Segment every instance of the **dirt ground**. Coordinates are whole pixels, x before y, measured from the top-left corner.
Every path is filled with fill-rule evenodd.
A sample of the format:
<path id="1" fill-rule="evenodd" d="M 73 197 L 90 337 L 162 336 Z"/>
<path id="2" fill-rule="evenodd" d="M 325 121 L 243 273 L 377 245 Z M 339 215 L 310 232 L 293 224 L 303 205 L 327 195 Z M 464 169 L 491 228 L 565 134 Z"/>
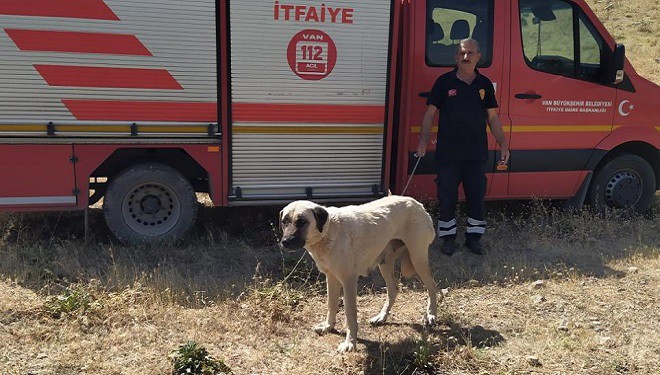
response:
<path id="1" fill-rule="evenodd" d="M 281 253 L 276 244 L 275 211 L 246 209 L 201 209 L 201 223 L 188 243 L 160 248 L 126 248 L 115 242 L 102 224 L 102 214 L 94 210 L 91 215 L 93 244 L 85 246 L 80 239 L 79 213 L 0 216 L 4 231 L 0 241 L 0 368 L 1 374 L 166 374 L 173 368 L 169 355 L 187 341 L 194 340 L 238 374 L 560 374 L 653 374 L 660 356 L 660 295 L 660 220 L 656 217 L 624 218 L 587 213 L 565 213 L 543 202 L 492 207 L 489 219 L 491 235 L 484 239 L 489 252 L 481 258 L 463 250 L 450 258 L 441 255 L 435 244 L 430 251 L 433 274 L 446 296 L 439 309 L 439 324 L 429 329 L 421 325 L 426 294 L 417 280 L 402 280 L 399 298 L 386 325 L 372 328 L 367 320 L 378 312 L 385 298 L 383 279 L 375 272 L 360 281 L 358 352 L 341 355 L 335 351 L 345 332 L 343 310 L 338 317 L 338 333 L 319 337 L 310 328 L 325 317 L 325 284 L 305 252 Z M 53 311 L 53 301 L 72 291 L 85 296 L 83 307 L 67 313 Z M 245 222 L 263 222 L 257 233 L 244 233 Z"/>

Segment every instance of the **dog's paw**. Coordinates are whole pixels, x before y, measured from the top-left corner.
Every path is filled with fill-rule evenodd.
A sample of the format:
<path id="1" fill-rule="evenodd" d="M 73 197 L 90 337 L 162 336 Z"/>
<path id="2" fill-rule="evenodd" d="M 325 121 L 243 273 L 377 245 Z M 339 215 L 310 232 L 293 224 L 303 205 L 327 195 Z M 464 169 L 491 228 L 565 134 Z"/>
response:
<path id="1" fill-rule="evenodd" d="M 381 325 L 385 323 L 386 323 L 387 318 L 387 314 L 381 313 L 373 317 L 369 320 L 370 324 L 375 325 Z"/>
<path id="2" fill-rule="evenodd" d="M 334 325 L 331 325 L 326 322 L 323 322 L 313 327 L 314 330 L 317 334 L 322 335 L 329 333 L 335 332 Z"/>
<path id="3" fill-rule="evenodd" d="M 424 318 L 424 325 L 427 326 L 431 327 L 435 325 L 437 320 L 436 315 L 430 314 L 426 314 L 426 315 Z"/>
<path id="4" fill-rule="evenodd" d="M 357 349 L 355 344 L 350 341 L 344 341 L 338 346 L 337 351 L 341 353 L 348 352 L 356 351 Z"/>

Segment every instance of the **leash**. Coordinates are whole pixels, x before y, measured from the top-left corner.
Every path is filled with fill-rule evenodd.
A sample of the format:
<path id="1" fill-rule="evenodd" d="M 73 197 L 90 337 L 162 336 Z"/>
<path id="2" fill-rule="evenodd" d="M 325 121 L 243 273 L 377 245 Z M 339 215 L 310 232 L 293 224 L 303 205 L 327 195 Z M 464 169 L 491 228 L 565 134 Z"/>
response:
<path id="1" fill-rule="evenodd" d="M 410 175 L 406 184 L 401 194 L 401 195 L 405 195 L 405 193 L 410 183 L 419 164 L 422 158 L 415 153 L 414 155 L 417 159 L 417 160 Z"/>

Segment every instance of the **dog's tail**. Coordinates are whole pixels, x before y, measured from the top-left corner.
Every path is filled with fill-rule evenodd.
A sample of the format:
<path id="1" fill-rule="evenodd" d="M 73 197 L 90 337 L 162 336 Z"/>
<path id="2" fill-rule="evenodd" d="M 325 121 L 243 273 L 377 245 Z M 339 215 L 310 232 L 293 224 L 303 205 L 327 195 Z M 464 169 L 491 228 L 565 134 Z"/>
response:
<path id="1" fill-rule="evenodd" d="M 408 249 L 406 248 L 405 252 L 402 254 L 401 259 L 401 273 L 403 277 L 409 278 L 413 277 L 416 273 L 415 269 L 412 263 Z"/>

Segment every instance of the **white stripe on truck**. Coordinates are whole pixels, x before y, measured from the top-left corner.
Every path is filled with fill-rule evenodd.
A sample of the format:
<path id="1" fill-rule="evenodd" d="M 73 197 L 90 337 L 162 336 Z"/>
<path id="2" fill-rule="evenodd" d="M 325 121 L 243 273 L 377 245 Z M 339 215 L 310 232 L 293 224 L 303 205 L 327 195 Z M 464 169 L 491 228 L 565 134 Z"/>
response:
<path id="1" fill-rule="evenodd" d="M 34 205 L 57 204 L 76 204 L 76 196 L 45 196 L 43 197 L 10 197 L 0 198 L 0 206 L 7 205 Z"/>

